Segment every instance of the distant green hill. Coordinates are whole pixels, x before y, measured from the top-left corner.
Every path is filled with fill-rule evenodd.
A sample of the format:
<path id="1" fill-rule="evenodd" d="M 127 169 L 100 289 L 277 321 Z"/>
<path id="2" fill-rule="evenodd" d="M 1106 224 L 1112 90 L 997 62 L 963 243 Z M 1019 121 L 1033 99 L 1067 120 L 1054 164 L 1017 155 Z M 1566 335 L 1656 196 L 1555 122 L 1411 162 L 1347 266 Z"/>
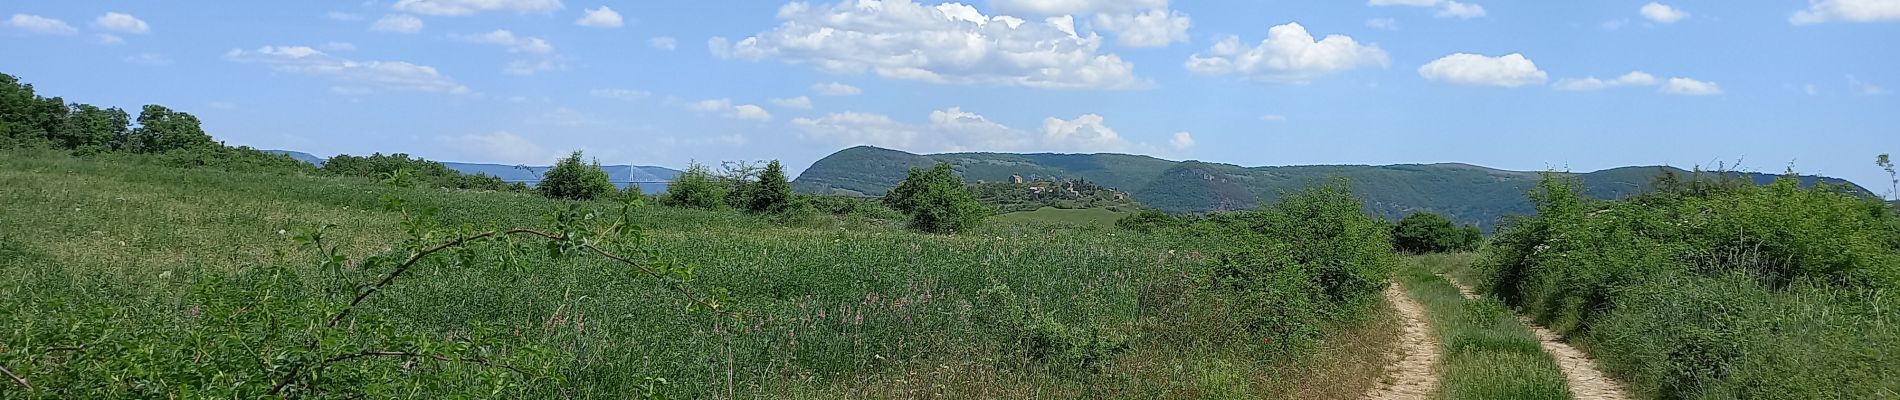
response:
<path id="1" fill-rule="evenodd" d="M 1501 170 L 1466 164 L 1431 164 L 1244 167 L 1195 161 L 1172 161 L 1144 156 L 1120 154 L 1056 154 L 954 153 L 922 155 L 861 145 L 840 151 L 816 162 L 794 181 L 794 189 L 810 193 L 878 196 L 903 179 L 910 167 L 926 167 L 940 161 L 951 163 L 966 180 L 1004 182 L 1015 176 L 1036 180 L 1084 179 L 1130 193 L 1140 203 L 1172 213 L 1187 213 L 1247 209 L 1278 198 L 1281 193 L 1336 178 L 1348 178 L 1374 214 L 1394 219 L 1419 210 L 1444 214 L 1461 223 L 1477 224 L 1489 231 L 1503 215 L 1533 212 L 1524 194 L 1541 178 L 1538 172 Z M 1688 172 L 1668 166 L 1626 167 L 1576 174 L 1590 195 L 1599 198 L 1618 198 L 1649 190 L 1652 178 L 1665 169 L 1687 176 Z M 1804 185 L 1823 181 L 1865 193 L 1865 189 L 1840 179 L 1802 175 Z M 1775 175 L 1750 173 L 1745 176 L 1758 182 L 1773 181 Z"/>

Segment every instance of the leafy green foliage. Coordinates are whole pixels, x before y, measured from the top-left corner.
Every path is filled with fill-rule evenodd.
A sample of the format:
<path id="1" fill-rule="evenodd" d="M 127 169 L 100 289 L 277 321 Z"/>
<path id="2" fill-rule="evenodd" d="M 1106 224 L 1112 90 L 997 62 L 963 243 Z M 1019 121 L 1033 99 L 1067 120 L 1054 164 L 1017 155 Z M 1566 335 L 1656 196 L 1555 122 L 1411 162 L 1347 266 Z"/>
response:
<path id="1" fill-rule="evenodd" d="M 203 131 L 197 118 L 187 113 L 172 110 L 161 105 L 145 105 L 137 119 L 139 126 L 131 131 L 128 145 L 132 151 L 144 153 L 160 153 L 177 150 L 186 150 L 219 146 L 209 135 Z"/>
<path id="2" fill-rule="evenodd" d="M 726 198 L 729 187 L 717 177 L 705 166 L 695 162 L 668 184 L 667 190 L 660 199 L 660 203 L 667 206 L 706 209 L 722 209 L 727 207 Z"/>
<path id="3" fill-rule="evenodd" d="M 573 200 L 592 200 L 618 191 L 610 181 L 606 172 L 602 169 L 597 161 L 591 163 L 583 162 L 581 151 L 575 151 L 555 164 L 551 169 L 546 172 L 536 188 L 539 193 L 549 198 Z"/>
<path id="4" fill-rule="evenodd" d="M 970 190 L 982 203 L 995 207 L 999 213 L 1031 211 L 1047 207 L 1070 210 L 1096 208 L 1106 208 L 1116 211 L 1141 209 L 1140 204 L 1133 201 L 1127 193 L 1111 189 L 1086 180 L 1078 179 L 1057 181 L 1029 181 L 1022 183 L 1006 182 L 980 182 L 969 186 Z"/>
<path id="5" fill-rule="evenodd" d="M 1262 210 L 1220 216 L 1198 222 L 1203 230 L 1235 235 L 1240 243 L 1216 254 L 1217 265 L 1211 278 L 1217 288 L 1223 289 L 1237 316 L 1243 319 L 1252 333 L 1269 338 L 1279 352 L 1298 352 L 1317 339 L 1323 325 L 1363 319 L 1397 261 L 1385 223 L 1363 213 L 1361 204 L 1343 181 L 1290 194 Z"/>
<path id="6" fill-rule="evenodd" d="M 1426 212 L 1418 212 L 1404 217 L 1393 229 L 1393 244 L 1397 250 L 1414 254 L 1475 251 L 1481 245 L 1483 238 L 1482 234 L 1476 226 L 1469 225 L 1462 227 L 1456 226 L 1448 219 L 1438 214 Z"/>
<path id="7" fill-rule="evenodd" d="M 779 161 L 773 160 L 760 172 L 758 180 L 750 185 L 754 188 L 748 192 L 747 210 L 757 213 L 776 213 L 785 211 L 791 205 L 792 191 L 789 182 Z"/>
<path id="8" fill-rule="evenodd" d="M 1158 210 L 1150 209 L 1144 209 L 1115 221 L 1118 228 L 1142 232 L 1154 232 L 1181 227 L 1186 224 L 1182 219 Z"/>
<path id="9" fill-rule="evenodd" d="M 976 200 L 948 163 L 940 163 L 928 170 L 912 169 L 908 177 L 883 198 L 883 202 L 888 206 L 909 215 L 911 227 L 921 231 L 935 233 L 950 233 L 964 231 L 974 228 L 993 212 Z"/>
<path id="10" fill-rule="evenodd" d="M 1900 324 L 1900 314 L 1887 313 L 1900 303 L 1900 225 L 1891 209 L 1863 193 L 1845 192 L 1829 187 L 1801 188 L 1793 177 L 1762 185 L 1734 181 L 1719 173 L 1714 176 L 1696 176 L 1665 191 L 1615 202 L 1587 201 L 1576 182 L 1561 176 L 1548 176 L 1530 196 L 1538 207 L 1538 217 L 1517 219 L 1490 244 L 1478 276 L 1484 288 L 1560 332 L 1581 340 L 1611 373 L 1625 377 L 1637 391 L 1664 398 L 1831 397 L 1877 397 L 1900 389 L 1900 381 L 1879 366 L 1900 364 L 1900 330 L 1866 328 Z"/>
<path id="11" fill-rule="evenodd" d="M 423 185 L 433 187 L 459 189 L 516 192 L 526 192 L 529 188 L 524 184 L 507 182 L 498 177 L 484 174 L 462 174 L 438 162 L 401 153 L 391 154 L 374 153 L 368 156 L 337 155 L 327 160 L 317 171 L 325 175 L 369 178 L 380 182 L 402 186 Z"/>

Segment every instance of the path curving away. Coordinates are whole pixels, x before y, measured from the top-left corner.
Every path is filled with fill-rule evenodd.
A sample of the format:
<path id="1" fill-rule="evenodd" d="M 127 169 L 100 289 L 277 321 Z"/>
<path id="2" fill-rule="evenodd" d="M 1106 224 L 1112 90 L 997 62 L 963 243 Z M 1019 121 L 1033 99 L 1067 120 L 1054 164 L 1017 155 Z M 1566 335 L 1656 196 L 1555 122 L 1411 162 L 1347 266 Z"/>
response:
<path id="1" fill-rule="evenodd" d="M 1406 295 L 1395 283 L 1387 287 L 1383 295 L 1398 313 L 1401 331 L 1397 346 L 1389 353 L 1385 379 L 1365 395 L 1365 399 L 1430 399 L 1438 389 L 1439 377 L 1437 369 L 1443 358 L 1442 348 L 1427 322 L 1423 306 Z"/>
<path id="2" fill-rule="evenodd" d="M 1588 355 L 1561 340 L 1561 336 L 1521 315 L 1515 317 L 1533 332 L 1545 352 L 1552 355 L 1564 375 L 1572 397 L 1579 400 L 1621 400 L 1634 399 L 1622 384 L 1602 373 Z M 1476 299 L 1480 297 L 1475 291 L 1460 283 L 1447 279 L 1468 299 Z"/>

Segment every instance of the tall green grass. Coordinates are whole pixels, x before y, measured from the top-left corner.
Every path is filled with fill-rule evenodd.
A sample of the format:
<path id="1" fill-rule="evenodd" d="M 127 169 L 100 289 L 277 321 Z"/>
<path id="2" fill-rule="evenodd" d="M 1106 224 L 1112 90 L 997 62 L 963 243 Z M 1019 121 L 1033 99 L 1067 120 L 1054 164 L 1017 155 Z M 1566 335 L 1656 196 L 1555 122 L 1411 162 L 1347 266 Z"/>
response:
<path id="1" fill-rule="evenodd" d="M 357 360 L 321 382 L 338 396 L 433 397 L 623 398 L 649 392 L 679 398 L 836 398 L 849 397 L 1220 398 L 1291 392 L 1305 379 L 1315 343 L 1291 341 L 1262 344 L 1204 283 L 1216 251 L 1233 243 L 1185 235 L 1002 226 L 960 235 L 916 235 L 893 224 L 847 222 L 791 226 L 740 213 L 649 207 L 636 213 L 658 255 L 698 265 L 694 285 L 725 290 L 742 317 L 688 311 L 689 302 L 654 280 L 597 258 L 560 258 L 493 245 L 455 254 L 459 262 L 425 262 L 354 313 L 363 324 L 347 330 L 349 339 L 387 348 L 420 348 L 530 362 L 524 374 L 468 363 L 378 358 Z M 317 256 L 293 240 L 299 231 L 333 223 L 324 237 L 354 261 L 398 251 L 405 238 L 404 215 L 382 208 L 384 198 L 403 198 L 411 207 L 439 209 L 436 218 L 447 229 L 545 225 L 546 211 L 571 206 L 609 210 L 614 204 L 556 201 L 523 194 L 381 186 L 363 179 L 184 169 L 16 152 L 0 158 L 0 289 L 0 364 L 32 381 L 38 390 L 0 389 L 0 398 L 255 397 L 281 372 L 269 369 L 311 332 L 304 315 L 319 315 L 375 271 L 325 272 Z M 1359 325 L 1336 323 L 1314 326 L 1323 341 Z"/>
<path id="2" fill-rule="evenodd" d="M 1435 272 L 1459 269 L 1474 259 L 1467 253 L 1408 256 L 1406 264 L 1396 275 L 1407 295 L 1424 306 L 1428 319 L 1446 353 L 1439 397 L 1449 399 L 1569 399 L 1570 395 L 1562 372 L 1551 356 L 1542 350 L 1539 340 L 1500 303 L 1490 298 L 1468 299 L 1452 284 Z"/>
<path id="3" fill-rule="evenodd" d="M 1900 287 L 1900 220 L 1890 208 L 1873 198 L 1823 187 L 1803 190 L 1790 178 L 1762 186 L 1739 182 L 1703 181 L 1666 185 L 1664 192 L 1613 202 L 1586 202 L 1575 182 L 1549 178 L 1533 193 L 1540 215 L 1511 223 L 1488 247 L 1476 275 L 1480 286 L 1568 337 L 1598 360 L 1600 366 L 1645 396 L 1665 398 L 1892 398 L 1900 393 Z"/>

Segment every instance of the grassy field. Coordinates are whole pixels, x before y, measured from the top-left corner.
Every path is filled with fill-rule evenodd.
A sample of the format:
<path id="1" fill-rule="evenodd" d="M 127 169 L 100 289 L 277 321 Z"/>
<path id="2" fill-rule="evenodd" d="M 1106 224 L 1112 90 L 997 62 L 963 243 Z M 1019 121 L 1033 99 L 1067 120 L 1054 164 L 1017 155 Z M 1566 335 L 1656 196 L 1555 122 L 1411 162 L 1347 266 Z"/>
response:
<path id="1" fill-rule="evenodd" d="M 648 207 L 633 211 L 632 220 L 647 229 L 640 258 L 695 266 L 691 288 L 725 296 L 735 313 L 707 312 L 673 291 L 678 282 L 660 281 L 599 257 L 556 257 L 531 240 L 488 242 L 421 263 L 359 307 L 329 335 L 321 323 L 389 266 L 375 262 L 415 245 L 413 220 L 385 204 L 397 198 L 410 210 L 432 209 L 441 229 L 424 243 L 447 240 L 445 233 L 548 224 L 550 209 L 613 210 L 614 202 L 571 203 L 518 194 L 381 186 L 364 180 L 176 169 L 30 153 L 4 153 L 0 163 L 0 287 L 0 363 L 38 387 L 31 392 L 0 384 L 0 398 L 144 397 L 253 397 L 274 388 L 289 366 L 330 354 L 304 395 L 384 397 L 789 398 L 1153 398 L 1352 397 L 1377 377 L 1379 320 L 1328 327 L 1317 344 L 1289 347 L 1248 337 L 1227 312 L 1196 301 L 1213 244 L 1192 238 L 1080 229 L 1025 230 L 1002 223 L 993 229 L 954 236 L 917 234 L 879 223 L 833 223 L 793 228 L 739 213 Z M 322 237 L 343 259 L 334 263 L 297 238 L 326 225 Z"/>
<path id="2" fill-rule="evenodd" d="M 991 221 L 1002 224 L 1025 224 L 1066 225 L 1080 227 L 1113 228 L 1116 221 L 1130 214 L 1102 208 L 1072 209 L 1060 209 L 1052 207 L 1044 207 L 1033 211 L 1015 212 L 998 215 Z"/>
<path id="3" fill-rule="evenodd" d="M 1562 372 L 1554 360 L 1541 349 L 1538 339 L 1512 316 L 1510 310 L 1494 299 L 1465 299 L 1454 285 L 1434 273 L 1462 269 L 1476 258 L 1471 254 L 1409 256 L 1406 265 L 1396 276 L 1409 296 L 1423 305 L 1430 323 L 1445 348 L 1446 357 L 1442 372 L 1440 398 L 1453 399 L 1569 399 L 1570 395 Z"/>

